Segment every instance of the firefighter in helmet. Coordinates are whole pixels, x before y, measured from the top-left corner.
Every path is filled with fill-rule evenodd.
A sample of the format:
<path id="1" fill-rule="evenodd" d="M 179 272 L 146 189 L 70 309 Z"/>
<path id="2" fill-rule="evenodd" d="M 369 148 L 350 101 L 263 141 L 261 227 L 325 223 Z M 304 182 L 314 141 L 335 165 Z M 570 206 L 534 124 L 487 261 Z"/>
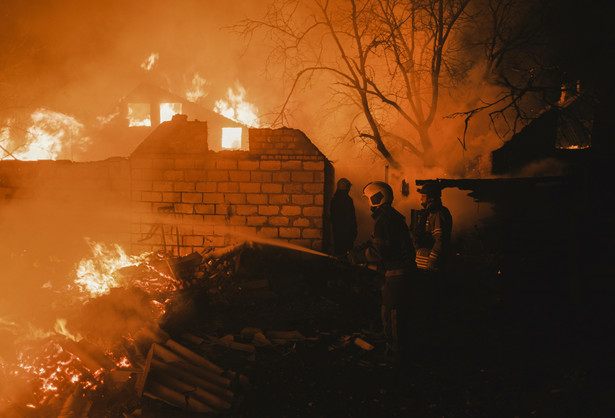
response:
<path id="1" fill-rule="evenodd" d="M 381 318 L 384 332 L 387 342 L 387 353 L 396 356 L 408 348 L 407 323 L 407 297 L 408 282 L 415 274 L 416 267 L 414 249 L 404 216 L 392 207 L 393 191 L 388 183 L 377 181 L 366 185 L 363 190 L 363 194 L 367 199 L 375 222 L 373 233 L 367 242 L 353 249 L 349 254 L 349 259 L 358 264 L 365 264 L 372 266 L 384 275 L 384 283 L 382 287 Z"/>
<path id="2" fill-rule="evenodd" d="M 452 217 L 449 210 L 442 204 L 441 197 L 441 187 L 437 181 L 427 181 L 419 190 L 421 206 L 424 208 L 418 216 L 417 225 L 412 225 L 412 237 L 416 253 L 416 264 L 419 269 L 431 271 L 442 271 L 445 267 L 450 246 L 452 227 Z"/>
<path id="3" fill-rule="evenodd" d="M 444 297 L 448 290 L 444 282 L 445 278 L 445 269 L 449 253 L 452 227 L 452 217 L 449 210 L 442 204 L 440 184 L 436 181 L 428 181 L 418 190 L 422 209 L 412 211 L 412 219 L 410 229 L 416 255 L 416 264 L 418 268 L 418 279 L 413 284 L 411 305 L 413 309 L 411 327 L 413 334 L 421 335 L 421 341 L 434 343 L 443 335 L 443 310 L 450 309 Z"/>

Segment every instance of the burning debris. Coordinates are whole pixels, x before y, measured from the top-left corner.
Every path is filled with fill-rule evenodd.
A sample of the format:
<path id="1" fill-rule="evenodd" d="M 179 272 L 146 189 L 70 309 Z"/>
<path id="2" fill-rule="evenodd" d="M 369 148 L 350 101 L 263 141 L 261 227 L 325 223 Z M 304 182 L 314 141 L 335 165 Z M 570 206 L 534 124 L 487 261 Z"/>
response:
<path id="1" fill-rule="evenodd" d="M 263 293 L 274 299 L 281 290 L 279 279 L 246 272 L 242 260 L 254 246 L 248 242 L 225 248 L 211 249 L 177 258 L 156 254 L 129 257 L 117 246 L 113 249 L 89 242 L 94 258 L 79 263 L 75 283 L 81 294 L 68 319 L 58 322 L 54 333 L 25 342 L 17 338 L 19 326 L 3 321 L 3 331 L 12 336 L 17 354 L 13 362 L 8 356 L 0 359 L 0 387 L 23 387 L 18 396 L 1 393 L 0 411 L 12 417 L 53 416 L 62 417 L 127 416 L 153 402 L 160 402 L 191 413 L 219 413 L 228 411 L 240 404 L 241 392 L 249 388 L 248 378 L 220 362 L 220 349 L 253 357 L 259 349 L 294 345 L 317 337 L 306 337 L 299 331 L 264 330 L 256 327 L 244 327 L 238 332 L 215 332 L 210 325 L 207 332 L 186 329 L 191 323 L 216 322 L 215 313 L 203 319 L 203 309 L 222 310 L 246 303 L 246 298 L 259 298 Z M 200 312 L 191 309 L 191 305 L 200 305 Z"/>

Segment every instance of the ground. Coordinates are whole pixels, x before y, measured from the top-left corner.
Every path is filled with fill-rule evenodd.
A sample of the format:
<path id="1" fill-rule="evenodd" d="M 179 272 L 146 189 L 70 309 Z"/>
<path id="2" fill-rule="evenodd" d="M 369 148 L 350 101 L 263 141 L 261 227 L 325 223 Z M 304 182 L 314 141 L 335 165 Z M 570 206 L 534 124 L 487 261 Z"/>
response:
<path id="1" fill-rule="evenodd" d="M 413 351 L 402 364 L 391 362 L 384 356 L 384 343 L 378 333 L 377 278 L 369 272 L 315 256 L 276 250 L 272 251 L 243 251 L 238 270 L 220 282 L 216 292 L 186 290 L 180 306 L 168 317 L 164 328 L 177 338 L 186 333 L 201 337 L 232 334 L 240 342 L 242 328 L 255 327 L 267 331 L 299 331 L 306 339 L 257 348 L 253 354 L 214 345 L 195 347 L 186 345 L 205 354 L 214 362 L 249 377 L 250 386 L 237 388 L 237 401 L 230 412 L 216 414 L 223 417 L 394 417 L 615 417 L 614 348 L 608 330 L 614 317 L 610 302 L 589 295 L 580 303 L 573 304 L 567 289 L 539 291 L 508 286 L 500 281 L 510 279 L 468 268 L 449 277 L 446 307 L 437 323 L 431 323 L 430 332 L 415 335 Z M 133 416 L 154 417 L 184 417 L 195 416 L 159 402 L 144 398 Z M 367 352 L 354 343 L 357 337 L 375 347 Z"/>

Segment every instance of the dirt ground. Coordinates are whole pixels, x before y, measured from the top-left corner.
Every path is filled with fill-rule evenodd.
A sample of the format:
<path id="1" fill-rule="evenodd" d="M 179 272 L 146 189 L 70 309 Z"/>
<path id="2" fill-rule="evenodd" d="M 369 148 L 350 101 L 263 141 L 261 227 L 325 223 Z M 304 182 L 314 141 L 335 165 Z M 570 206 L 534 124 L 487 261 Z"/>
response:
<path id="1" fill-rule="evenodd" d="M 237 401 L 231 411 L 216 416 L 229 417 L 615 417 L 615 353 L 611 330 L 614 317 L 610 294 L 586 295 L 581 303 L 573 304 L 566 290 L 525 289 L 507 284 L 513 277 L 502 277 L 485 266 L 478 268 L 476 263 L 456 260 L 457 269 L 447 278 L 440 315 L 420 331 L 414 331 L 412 352 L 401 362 L 392 362 L 384 354 L 384 342 L 378 332 L 379 281 L 371 272 L 323 258 L 276 249 L 272 251 L 246 251 L 241 256 L 235 274 L 220 281 L 214 291 L 186 291 L 169 314 L 164 327 L 176 339 L 187 333 L 198 337 L 231 335 L 241 343 L 242 330 L 248 327 L 269 331 L 297 331 L 306 338 L 257 348 L 255 353 L 249 353 L 215 345 L 189 348 L 202 352 L 219 365 L 247 376 L 250 386 L 237 388 Z M 154 417 L 179 417 L 202 416 L 181 411 L 160 402 L 144 398 L 133 416 Z M 366 342 L 375 348 L 369 350 L 360 347 L 357 342 Z"/>

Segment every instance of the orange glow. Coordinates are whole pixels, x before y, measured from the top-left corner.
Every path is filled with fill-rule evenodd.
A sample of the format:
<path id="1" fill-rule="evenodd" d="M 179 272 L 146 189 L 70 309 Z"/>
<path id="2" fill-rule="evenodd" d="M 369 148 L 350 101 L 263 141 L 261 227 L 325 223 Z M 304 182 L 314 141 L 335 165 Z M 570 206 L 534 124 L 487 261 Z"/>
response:
<path id="1" fill-rule="evenodd" d="M 182 114 L 182 103 L 160 103 L 160 123 L 172 120 L 172 117 L 177 114 Z"/>
<path id="2" fill-rule="evenodd" d="M 245 101 L 244 98 L 246 91 L 241 85 L 237 85 L 237 93 L 231 88 L 229 88 L 227 94 L 228 100 L 220 100 L 216 101 L 214 111 L 234 121 L 253 127 L 258 128 L 259 126 L 259 122 L 257 114 L 258 110 L 255 105 Z"/>
<path id="3" fill-rule="evenodd" d="M 109 292 L 111 288 L 119 287 L 118 279 L 113 274 L 121 268 L 141 263 L 150 253 L 145 253 L 138 256 L 128 256 L 120 246 L 116 244 L 111 248 L 107 248 L 105 245 L 96 243 L 86 238 L 93 254 L 92 258 L 81 260 L 77 268 L 77 278 L 75 282 L 83 292 L 87 294 L 91 297 L 101 296 Z"/>
<path id="4" fill-rule="evenodd" d="M 60 113 L 40 108 L 31 114 L 31 125 L 27 128 L 25 136 L 22 140 L 18 140 L 12 136 L 13 130 L 13 120 L 8 120 L 5 127 L 0 131 L 0 145 L 11 153 L 13 157 L 22 160 L 36 160 L 47 159 L 54 160 L 62 158 L 67 159 L 72 159 L 73 146 L 81 146 L 89 142 L 89 138 L 81 136 L 84 126 L 73 117 Z M 10 156 L 3 152 L 1 159 L 5 159 Z"/>

